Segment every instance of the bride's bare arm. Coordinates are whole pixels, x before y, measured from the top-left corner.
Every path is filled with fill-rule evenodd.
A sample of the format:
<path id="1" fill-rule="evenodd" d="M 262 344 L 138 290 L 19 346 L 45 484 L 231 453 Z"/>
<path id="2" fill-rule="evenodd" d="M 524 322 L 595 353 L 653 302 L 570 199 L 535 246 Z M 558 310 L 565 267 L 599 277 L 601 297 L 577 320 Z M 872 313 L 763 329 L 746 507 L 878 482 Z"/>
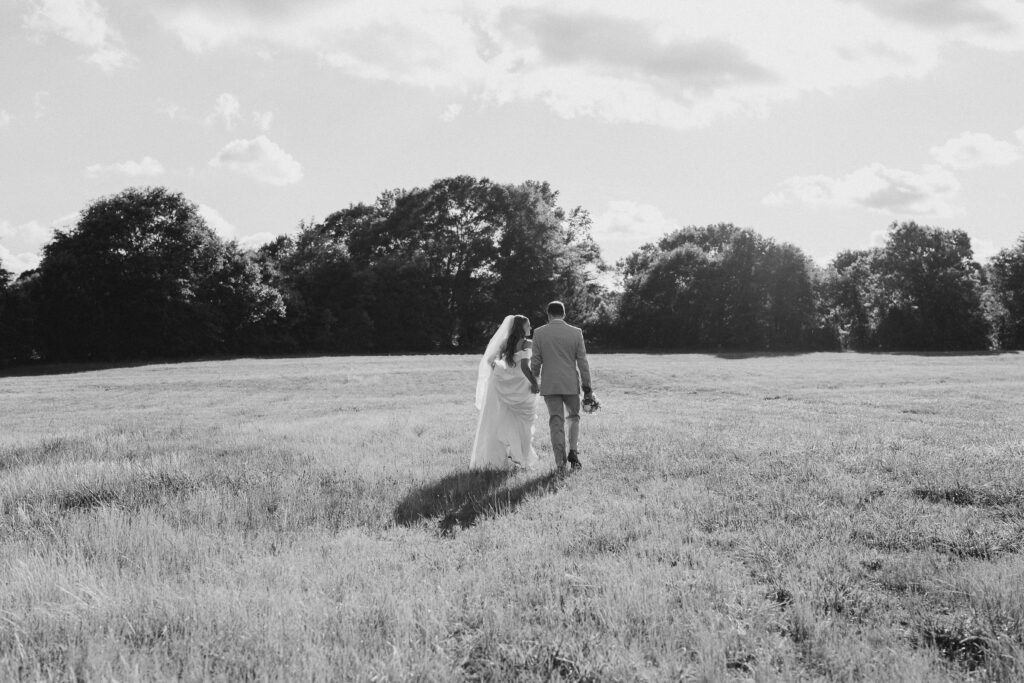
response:
<path id="1" fill-rule="evenodd" d="M 524 374 L 530 383 L 533 393 L 539 393 L 539 387 L 531 368 L 530 361 L 527 357 L 520 360 L 520 366 Z M 528 340 L 524 340 L 520 343 L 519 350 L 530 348 L 533 344 Z"/>

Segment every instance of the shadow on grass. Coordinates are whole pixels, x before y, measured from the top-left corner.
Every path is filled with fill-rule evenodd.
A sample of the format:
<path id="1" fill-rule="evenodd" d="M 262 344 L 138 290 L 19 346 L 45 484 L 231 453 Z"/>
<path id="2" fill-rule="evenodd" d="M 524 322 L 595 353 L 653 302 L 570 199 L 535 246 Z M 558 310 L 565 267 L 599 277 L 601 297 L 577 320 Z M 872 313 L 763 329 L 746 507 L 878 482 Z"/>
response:
<path id="1" fill-rule="evenodd" d="M 438 519 L 438 528 L 442 535 L 450 535 L 456 528 L 465 529 L 474 525 L 480 516 L 494 516 L 512 513 L 526 498 L 534 494 L 556 492 L 561 478 L 554 472 L 532 477 L 517 485 L 505 486 L 520 477 L 511 471 L 497 470 L 472 470 L 449 475 L 433 483 L 411 492 L 396 507 L 393 516 L 395 523 L 402 526 L 412 526 L 424 520 Z"/>

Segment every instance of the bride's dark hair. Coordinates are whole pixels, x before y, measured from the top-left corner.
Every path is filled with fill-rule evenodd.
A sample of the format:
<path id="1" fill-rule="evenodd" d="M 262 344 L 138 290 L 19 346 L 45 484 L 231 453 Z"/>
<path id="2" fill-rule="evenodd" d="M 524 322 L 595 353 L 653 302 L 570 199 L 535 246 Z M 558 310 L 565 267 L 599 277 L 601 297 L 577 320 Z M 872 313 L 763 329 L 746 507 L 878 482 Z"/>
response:
<path id="1" fill-rule="evenodd" d="M 525 338 L 524 324 L 529 320 L 525 315 L 515 315 L 513 321 L 511 330 L 504 346 L 501 351 L 501 357 L 510 368 L 514 363 L 514 355 L 519 342 Z"/>

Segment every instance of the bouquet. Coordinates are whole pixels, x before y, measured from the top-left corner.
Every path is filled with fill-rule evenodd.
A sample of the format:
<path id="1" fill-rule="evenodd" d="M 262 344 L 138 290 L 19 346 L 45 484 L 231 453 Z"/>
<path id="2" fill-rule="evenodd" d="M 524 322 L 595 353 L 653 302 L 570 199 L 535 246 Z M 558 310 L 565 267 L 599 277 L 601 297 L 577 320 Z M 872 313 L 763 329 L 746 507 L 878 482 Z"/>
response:
<path id="1" fill-rule="evenodd" d="M 593 413 L 600 409 L 600 404 L 595 395 L 591 394 L 584 398 L 582 406 L 583 413 Z"/>

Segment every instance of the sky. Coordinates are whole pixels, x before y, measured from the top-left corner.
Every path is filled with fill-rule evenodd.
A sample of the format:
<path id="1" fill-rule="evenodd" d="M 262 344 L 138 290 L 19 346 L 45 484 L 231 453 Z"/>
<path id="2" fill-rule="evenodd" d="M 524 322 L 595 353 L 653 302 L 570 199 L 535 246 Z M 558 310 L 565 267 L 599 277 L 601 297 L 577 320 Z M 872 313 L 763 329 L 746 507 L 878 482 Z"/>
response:
<path id="1" fill-rule="evenodd" d="M 1024 233 L 1024 0 L 400 0 L 0 0 L 0 263 L 14 273 L 35 267 L 54 229 L 68 229 L 91 202 L 131 186 L 160 185 L 187 196 L 221 236 L 251 247 L 389 189 L 425 187 L 438 178 L 467 174 L 502 183 L 547 180 L 566 209 L 581 205 L 593 216 L 593 234 L 609 263 L 679 227 L 728 222 L 799 247 L 822 265 L 840 251 L 880 245 L 891 222 L 910 221 L 968 232 L 979 260 L 1014 244 Z"/>

